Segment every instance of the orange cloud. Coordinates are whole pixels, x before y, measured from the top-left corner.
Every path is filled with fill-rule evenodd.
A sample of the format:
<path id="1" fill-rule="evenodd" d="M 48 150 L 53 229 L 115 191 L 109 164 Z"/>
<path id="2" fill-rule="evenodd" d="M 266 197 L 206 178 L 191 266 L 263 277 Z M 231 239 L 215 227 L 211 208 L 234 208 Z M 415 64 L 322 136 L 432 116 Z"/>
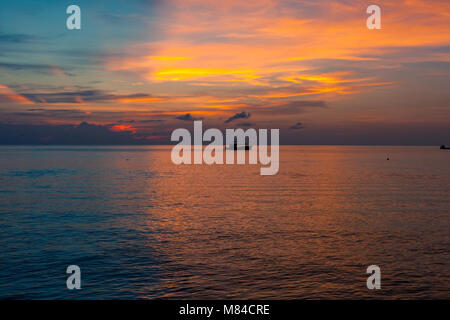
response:
<path id="1" fill-rule="evenodd" d="M 367 1 L 357 0 L 349 2 L 329 1 L 300 1 L 287 5 L 283 0 L 230 0 L 226 1 L 170 0 L 165 5 L 168 10 L 164 12 L 164 38 L 154 42 L 152 33 L 148 42 L 140 42 L 129 47 L 130 57 L 116 57 L 107 61 L 108 70 L 133 72 L 147 85 L 157 89 L 160 94 L 171 97 L 170 101 L 162 101 L 161 105 L 170 113 L 180 109 L 187 110 L 214 109 L 220 112 L 236 109 L 263 107 L 299 97 L 334 100 L 381 88 L 399 84 L 379 72 L 372 75 L 371 70 L 395 70 L 401 68 L 404 62 L 423 61 L 423 55 L 397 56 L 391 55 L 397 48 L 406 49 L 412 54 L 416 48 L 450 46 L 449 2 L 442 0 L 425 1 L 407 0 L 380 4 L 382 11 L 382 30 L 368 30 L 366 26 Z M 444 52 L 426 52 L 429 61 L 450 61 L 450 55 Z M 123 99 L 118 102 L 133 103 L 139 100 Z M 154 102 L 153 97 L 140 102 Z M 143 52 L 142 57 L 136 57 L 136 52 Z"/>
<path id="2" fill-rule="evenodd" d="M 12 90 L 6 86 L 0 84 L 0 101 L 2 100 L 13 103 L 29 105 L 30 104 L 34 104 L 34 103 L 25 97 L 21 95 L 16 93 Z"/>

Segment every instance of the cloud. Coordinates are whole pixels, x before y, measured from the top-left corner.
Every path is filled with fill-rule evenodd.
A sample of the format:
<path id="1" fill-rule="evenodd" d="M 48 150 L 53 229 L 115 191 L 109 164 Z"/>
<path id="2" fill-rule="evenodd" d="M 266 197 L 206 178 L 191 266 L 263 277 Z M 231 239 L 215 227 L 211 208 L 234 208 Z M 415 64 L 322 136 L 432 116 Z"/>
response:
<path id="1" fill-rule="evenodd" d="M 0 63 L 0 69 L 5 69 L 15 71 L 35 72 L 51 74 L 57 76 L 74 76 L 74 74 L 67 71 L 67 68 L 63 68 L 56 66 L 52 65 L 40 64 L 31 64 L 11 63 Z"/>
<path id="2" fill-rule="evenodd" d="M 187 113 L 187 114 L 176 117 L 176 119 L 186 121 L 191 121 L 200 120 L 204 118 L 199 118 L 191 117 L 193 116 L 189 113 Z"/>
<path id="3" fill-rule="evenodd" d="M 0 124 L 0 144 L 29 144 L 34 145 L 38 144 L 53 145 L 101 145 L 140 144 L 140 140 L 136 139 L 131 130 L 117 130 L 110 126 L 106 126 L 90 124 L 86 122 L 83 122 L 78 125 L 28 125 Z"/>
<path id="4" fill-rule="evenodd" d="M 321 100 L 314 100 L 308 101 L 293 101 L 282 104 L 278 104 L 274 105 L 264 108 L 259 109 L 257 113 L 264 113 L 274 115 L 291 115 L 301 113 L 310 108 L 326 108 L 328 104 Z"/>
<path id="5" fill-rule="evenodd" d="M 22 109 L 15 106 L 7 107 L 3 110 L 0 110 L 0 123 L 21 124 L 50 124 L 48 123 L 71 124 L 78 123 L 84 121 L 105 125 L 110 124 L 122 124 L 126 125 L 131 124 L 138 129 L 149 126 L 156 127 L 161 126 L 166 127 L 162 124 L 176 116 L 172 113 L 155 113 L 151 111 L 137 111 L 131 112 L 126 110 L 109 111 L 111 110 L 90 110 L 90 104 L 86 106 L 81 106 L 77 108 L 73 106 L 67 106 L 67 108 L 56 108 L 52 105 L 46 106 L 39 104 L 39 106 Z M 0 93 L 0 105 L 2 101 L 2 97 Z"/>
<path id="6" fill-rule="evenodd" d="M 51 109 L 35 108 L 31 108 L 33 109 L 28 109 L 24 112 L 16 112 L 9 114 L 17 118 L 24 118 L 22 119 L 30 118 L 53 119 L 53 120 L 58 119 L 85 119 L 88 115 L 84 111 L 76 109 Z"/>
<path id="7" fill-rule="evenodd" d="M 9 69 L 15 71 L 21 70 L 32 71 L 50 71 L 50 67 L 49 65 L 39 64 L 29 64 L 9 63 L 0 63 L 0 68 Z"/>
<path id="8" fill-rule="evenodd" d="M 156 119 L 138 120 L 134 120 L 130 119 L 132 120 L 121 120 L 117 121 L 118 124 L 127 123 L 156 123 L 163 122 L 166 120 L 160 119 Z"/>
<path id="9" fill-rule="evenodd" d="M 59 92 L 49 93 L 23 93 L 22 96 L 36 103 L 77 103 L 90 102 L 113 101 L 128 103 L 133 102 L 153 102 L 166 100 L 169 98 L 161 97 L 156 97 L 149 94 L 140 93 L 125 95 L 112 94 L 101 90 L 82 90 L 80 91 Z"/>
<path id="10" fill-rule="evenodd" d="M 231 117 L 226 120 L 225 123 L 229 123 L 235 120 L 240 119 L 245 119 L 250 118 L 251 114 L 244 111 L 243 112 L 237 113 Z"/>
<path id="11" fill-rule="evenodd" d="M 0 103 L 7 103 L 28 104 L 33 104 L 33 102 L 21 95 L 17 93 L 8 87 L 0 84 Z"/>
<path id="12" fill-rule="evenodd" d="M 297 123 L 289 127 L 289 129 L 297 130 L 299 129 L 303 129 L 304 127 L 302 123 L 301 122 L 297 122 Z"/>
<path id="13" fill-rule="evenodd" d="M 383 30 L 369 31 L 365 25 L 365 2 L 361 0 L 319 1 L 218 1 L 176 0 L 155 10 L 151 0 L 136 0 L 104 12 L 97 5 L 91 8 L 99 26 L 79 38 L 75 49 L 69 38 L 77 34 L 49 28 L 55 21 L 42 14 L 41 5 L 33 6 L 34 15 L 19 8 L 4 17 L 3 26 L 10 26 L 0 33 L 0 77 L 10 88 L 0 88 L 0 112 L 7 115 L 9 123 L 78 123 L 84 121 L 107 124 L 129 119 L 140 133 L 142 127 L 168 129 L 181 121 L 193 121 L 197 117 L 205 117 L 214 124 L 240 126 L 250 119 L 232 116 L 244 110 L 252 114 L 252 121 L 259 125 L 288 128 L 299 119 L 308 119 L 307 131 L 286 130 L 287 134 L 303 141 L 310 132 L 322 136 L 310 123 L 343 126 L 341 119 L 354 119 L 361 116 L 375 116 L 382 123 L 395 120 L 414 121 L 413 114 L 418 114 L 424 123 L 446 118 L 449 96 L 444 89 L 450 74 L 449 52 L 450 27 L 448 23 L 449 1 L 442 0 L 398 2 L 386 3 L 383 9 Z M 35 35 L 20 34 L 20 25 L 27 18 L 30 25 L 38 22 L 40 28 Z M 74 112 L 36 110 L 24 113 L 25 103 L 37 108 L 62 109 L 80 109 Z M 67 79 L 40 75 L 63 75 L 66 70 L 78 76 Z M 166 120 L 162 124 L 138 121 L 153 118 Z M 63 69 L 51 68 L 48 64 L 56 64 Z M 142 28 L 154 32 L 137 32 Z M 145 83 L 138 88 L 132 83 Z M 148 4 L 150 8 L 143 8 L 141 4 Z M 154 92 L 162 97 L 147 94 Z"/>

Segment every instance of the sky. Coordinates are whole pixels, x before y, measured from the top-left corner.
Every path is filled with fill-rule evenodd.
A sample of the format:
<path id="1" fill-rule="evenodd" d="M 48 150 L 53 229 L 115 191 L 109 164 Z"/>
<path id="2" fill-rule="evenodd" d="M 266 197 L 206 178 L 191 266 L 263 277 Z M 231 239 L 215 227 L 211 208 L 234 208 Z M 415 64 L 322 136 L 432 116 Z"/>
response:
<path id="1" fill-rule="evenodd" d="M 18 144 L 37 143 L 164 144 L 170 142 L 171 132 L 178 128 L 192 129 L 194 120 L 202 120 L 204 128 L 278 128 L 282 144 L 438 145 L 450 143 L 450 2 L 445 0 L 359 1 L 267 0 L 213 1 L 179 0 L 150 1 L 140 0 L 59 1 L 55 0 L 0 1 L 0 144 Z M 66 8 L 74 3 L 81 8 L 81 30 L 68 30 Z M 381 29 L 368 30 L 366 8 L 373 3 L 381 7 Z"/>

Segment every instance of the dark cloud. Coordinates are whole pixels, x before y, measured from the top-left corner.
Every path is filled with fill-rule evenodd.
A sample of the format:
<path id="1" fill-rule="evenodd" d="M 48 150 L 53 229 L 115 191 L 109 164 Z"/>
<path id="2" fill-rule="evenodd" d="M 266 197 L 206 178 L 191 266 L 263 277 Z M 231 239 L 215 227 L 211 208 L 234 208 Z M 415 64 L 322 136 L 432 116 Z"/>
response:
<path id="1" fill-rule="evenodd" d="M 436 149 L 441 145 L 450 142 L 450 127 L 448 122 L 434 123 L 430 124 L 422 123 L 406 123 L 401 122 L 388 125 L 377 123 L 370 123 L 362 125 L 358 123 L 346 123 L 344 131 L 342 126 L 330 127 L 313 126 L 300 135 L 294 130 L 285 130 L 280 140 L 280 144 L 337 145 L 434 145 Z M 124 131 L 114 132 L 112 125 L 95 125 L 84 122 L 78 125 L 54 125 L 0 124 L 0 145 L 126 145 L 170 144 L 170 136 L 171 130 L 165 126 L 157 129 L 150 127 L 134 135 L 131 131 Z"/>
<path id="2" fill-rule="evenodd" d="M 77 109 L 50 109 L 36 108 L 27 109 L 25 112 L 15 112 L 7 114 L 2 115 L 7 115 L 16 119 L 21 119 L 23 120 L 29 118 L 34 118 L 32 119 L 41 118 L 42 120 L 49 119 L 71 119 L 73 120 L 80 119 L 84 120 L 90 116 L 85 112 Z"/>
<path id="3" fill-rule="evenodd" d="M 108 126 L 96 125 L 83 122 L 78 125 L 26 125 L 0 124 L 0 144 L 19 145 L 25 144 L 30 145 L 42 144 L 49 145 L 97 145 L 142 144 L 130 131 L 113 132 Z"/>
<path id="4" fill-rule="evenodd" d="M 9 63 L 0 63 L 0 68 L 9 69 L 16 71 L 19 70 L 23 70 L 42 71 L 46 71 L 50 69 L 50 66 L 41 64 L 27 64 Z"/>
<path id="5" fill-rule="evenodd" d="M 226 120 L 225 119 L 225 123 L 229 123 L 235 120 L 240 119 L 245 119 L 250 118 L 251 114 L 244 111 L 243 112 L 237 113 L 231 117 Z"/>
<path id="6" fill-rule="evenodd" d="M 191 121 L 200 120 L 204 118 L 199 118 L 191 117 L 193 116 L 189 113 L 187 113 L 187 114 L 176 117 L 176 119 L 186 121 Z"/>
<path id="7" fill-rule="evenodd" d="M 136 122 L 141 123 L 154 123 L 166 121 L 162 119 L 150 119 L 148 120 L 140 120 Z"/>
<path id="8" fill-rule="evenodd" d="M 163 115 L 158 114 L 150 115 L 146 112 L 137 112 L 131 116 L 129 112 L 115 111 L 106 111 L 100 110 L 88 112 L 77 108 L 73 106 L 62 108 L 45 107 L 42 103 L 40 106 L 15 111 L 15 108 L 2 111 L 0 109 L 0 123 L 29 124 L 43 124 L 57 120 L 63 123 L 78 123 L 83 121 L 99 123 L 108 123 L 132 125 L 136 128 L 141 128 L 146 125 L 157 126 L 163 126 L 167 120 L 173 119 L 173 116 Z M 0 100 L 1 103 L 1 95 Z"/>
<path id="9" fill-rule="evenodd" d="M 141 93 L 126 95 L 121 95 L 113 94 L 99 90 L 83 90 L 79 91 L 64 92 L 46 93 L 26 93 L 20 94 L 23 96 L 32 101 L 36 103 L 76 103 L 87 102 L 108 101 L 126 99 L 133 100 L 131 99 L 154 98 L 167 99 L 160 97 L 155 97 L 151 95 L 147 94 Z"/>
<path id="10" fill-rule="evenodd" d="M 300 122 L 298 122 L 292 126 L 289 127 L 289 129 L 297 130 L 299 129 L 303 129 L 304 127 L 302 123 Z"/>

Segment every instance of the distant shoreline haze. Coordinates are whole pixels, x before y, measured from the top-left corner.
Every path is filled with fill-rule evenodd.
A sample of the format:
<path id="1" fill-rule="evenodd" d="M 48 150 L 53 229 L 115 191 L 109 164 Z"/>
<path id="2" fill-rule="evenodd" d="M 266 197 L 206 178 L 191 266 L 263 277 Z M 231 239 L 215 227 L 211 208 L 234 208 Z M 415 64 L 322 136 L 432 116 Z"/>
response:
<path id="1" fill-rule="evenodd" d="M 0 124 L 0 145 L 124 145 L 172 145 L 177 144 L 169 140 L 173 128 L 168 128 L 163 132 L 144 134 L 125 129 L 117 129 L 115 124 L 105 125 L 99 125 L 83 122 L 79 124 L 52 125 L 48 124 L 35 125 L 25 124 Z M 384 128 L 378 130 L 368 127 L 352 133 L 355 128 L 349 128 L 349 132 L 345 133 L 330 129 L 318 130 L 314 128 L 310 129 L 294 130 L 287 128 L 280 128 L 280 145 L 335 145 L 408 146 L 437 146 L 450 144 L 450 129 L 436 127 L 423 130 L 418 135 L 416 131 L 406 129 Z M 180 127 L 192 130 L 192 122 L 180 123 Z M 237 128 L 242 127 L 238 125 L 231 124 L 223 128 Z M 204 142 L 203 145 L 210 144 Z"/>

